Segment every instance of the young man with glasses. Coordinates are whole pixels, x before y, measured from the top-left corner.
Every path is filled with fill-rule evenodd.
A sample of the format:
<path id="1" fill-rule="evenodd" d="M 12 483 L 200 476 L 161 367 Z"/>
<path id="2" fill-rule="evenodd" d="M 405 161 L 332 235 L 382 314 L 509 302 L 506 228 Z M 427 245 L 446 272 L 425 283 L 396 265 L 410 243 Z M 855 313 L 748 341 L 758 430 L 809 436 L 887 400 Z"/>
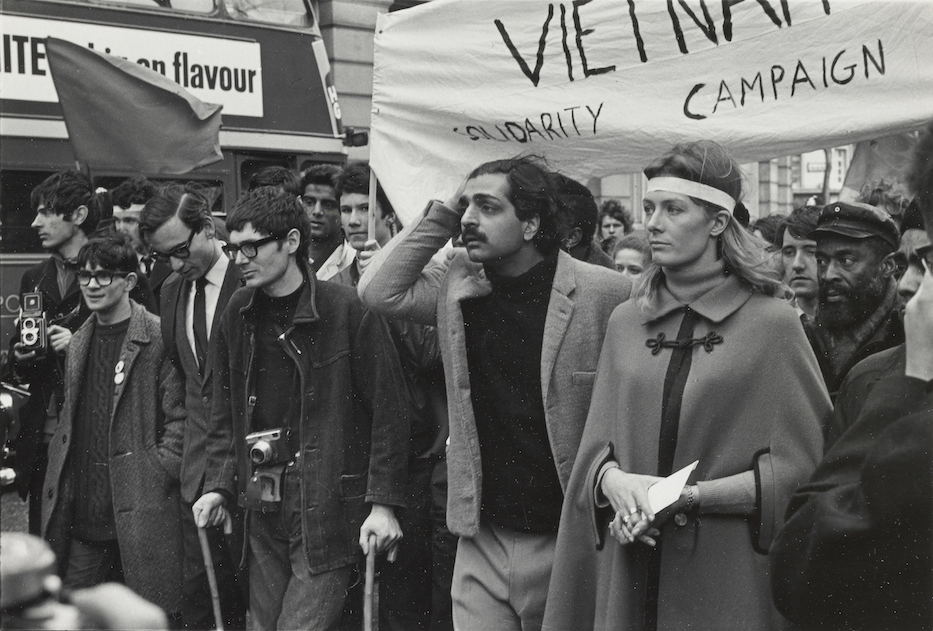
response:
<path id="1" fill-rule="evenodd" d="M 356 258 L 356 251 L 346 239 L 342 225 L 340 208 L 336 191 L 339 171 L 334 165 L 321 164 L 311 167 L 303 176 L 301 182 L 302 195 L 301 202 L 309 219 L 310 229 L 308 240 L 310 268 L 318 280 L 329 280 L 352 265 Z"/>
<path id="2" fill-rule="evenodd" d="M 167 262 L 175 272 L 164 284 L 161 294 L 162 333 L 168 355 L 185 379 L 185 402 L 186 414 L 181 471 L 181 492 L 184 544 L 184 580 L 181 610 L 184 627 L 190 629 L 213 629 L 214 618 L 207 576 L 191 506 L 202 493 L 207 461 L 207 427 L 212 397 L 213 372 L 210 360 L 211 349 L 216 343 L 217 324 L 232 295 L 240 285 L 237 271 L 221 250 L 222 243 L 216 236 L 209 200 L 195 187 L 173 183 L 162 186 L 146 204 L 140 216 L 140 231 L 155 259 Z M 243 628 L 245 624 L 245 590 L 240 586 L 233 557 L 233 547 L 228 545 L 220 529 L 212 528 L 207 532 L 218 582 L 222 615 L 227 628 Z"/>
<path id="3" fill-rule="evenodd" d="M 219 337 L 211 359 L 217 385 L 211 419 L 211 436 L 228 436 L 227 445 L 211 441 L 205 493 L 193 506 L 198 526 L 221 524 L 234 497 L 247 510 L 250 613 L 255 629 L 332 629 L 339 623 L 352 567 L 373 540 L 376 551 L 390 550 L 402 536 L 394 510 L 405 505 L 410 416 L 399 364 L 385 321 L 363 308 L 353 288 L 316 280 L 308 267 L 309 220 L 299 200 L 272 187 L 262 187 L 243 195 L 227 218 L 231 241 L 223 249 L 240 271 L 247 286 L 235 293 L 219 324 Z"/>
<path id="4" fill-rule="evenodd" d="M 182 381 L 165 356 L 158 318 L 130 299 L 130 292 L 137 282 L 139 264 L 129 238 L 122 234 L 90 240 L 78 253 L 77 281 L 91 316 L 73 335 L 66 358 L 64 397 L 60 420 L 49 448 L 49 464 L 44 486 L 42 532 L 56 553 L 65 587 L 75 590 L 114 580 L 125 582 L 130 588 L 174 616 L 180 595 L 182 551 L 178 481 L 184 415 Z"/>
<path id="5" fill-rule="evenodd" d="M 97 228 L 103 213 L 104 196 L 95 193 L 90 180 L 84 173 L 69 170 L 53 174 L 32 190 L 30 202 L 36 215 L 31 225 L 37 232 L 42 247 L 52 256 L 25 271 L 20 284 L 20 305 L 26 293 L 39 293 L 47 324 L 47 345 L 40 349 L 26 349 L 15 336 L 12 346 L 9 378 L 16 383 L 29 384 L 31 397 L 20 413 L 22 429 L 10 445 L 11 455 L 3 465 L 15 470 L 14 485 L 24 499 L 29 495 L 29 531 L 39 535 L 42 485 L 47 459 L 47 445 L 56 426 L 62 398 L 63 362 L 72 334 L 87 318 L 90 312 L 84 304 L 75 279 L 75 257 Z M 144 288 L 134 287 L 133 298 L 154 310 L 151 297 Z"/>

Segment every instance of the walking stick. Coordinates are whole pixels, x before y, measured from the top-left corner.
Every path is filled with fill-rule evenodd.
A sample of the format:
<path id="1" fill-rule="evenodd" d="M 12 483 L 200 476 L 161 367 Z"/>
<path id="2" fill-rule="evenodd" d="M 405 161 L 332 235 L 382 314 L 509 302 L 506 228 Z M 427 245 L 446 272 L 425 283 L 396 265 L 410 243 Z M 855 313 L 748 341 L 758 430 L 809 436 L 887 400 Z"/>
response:
<path id="1" fill-rule="evenodd" d="M 207 573 L 212 602 L 215 621 L 217 631 L 224 631 L 223 618 L 221 612 L 219 594 L 211 552 L 209 546 L 206 529 L 198 527 L 198 533 L 200 545 Z"/>
<path id="2" fill-rule="evenodd" d="M 366 562 L 363 611 L 364 621 L 364 631 L 374 631 L 375 628 L 373 624 L 374 615 L 378 615 L 378 585 L 375 580 L 375 563 L 376 555 L 375 546 L 376 538 L 375 534 L 370 534 L 368 540 L 368 551 L 366 557 Z"/>

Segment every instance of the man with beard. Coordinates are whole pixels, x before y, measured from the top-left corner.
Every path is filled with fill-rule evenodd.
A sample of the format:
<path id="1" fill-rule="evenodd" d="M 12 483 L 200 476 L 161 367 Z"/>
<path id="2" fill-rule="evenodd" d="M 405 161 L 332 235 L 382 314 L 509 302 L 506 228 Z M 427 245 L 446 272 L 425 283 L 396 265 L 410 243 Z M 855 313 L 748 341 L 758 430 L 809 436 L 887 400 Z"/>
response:
<path id="1" fill-rule="evenodd" d="M 853 366 L 863 358 L 902 343 L 904 337 L 903 326 L 897 304 L 894 255 L 899 243 L 899 233 L 896 223 L 883 211 L 867 204 L 836 202 L 824 207 L 811 237 L 816 241 L 819 288 L 819 300 L 815 318 L 806 325 L 807 333 L 818 359 L 824 379 L 831 396 L 834 400 L 842 380 Z"/>

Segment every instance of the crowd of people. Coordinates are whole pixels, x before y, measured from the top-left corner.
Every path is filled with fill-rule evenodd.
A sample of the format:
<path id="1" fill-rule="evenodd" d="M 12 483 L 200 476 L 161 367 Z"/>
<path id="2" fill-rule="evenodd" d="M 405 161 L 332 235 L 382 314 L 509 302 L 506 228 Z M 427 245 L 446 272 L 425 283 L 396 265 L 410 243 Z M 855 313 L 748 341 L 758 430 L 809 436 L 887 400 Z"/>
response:
<path id="1" fill-rule="evenodd" d="M 379 554 L 378 627 L 397 630 L 758 629 L 933 629 L 933 397 L 933 125 L 922 138 L 907 180 L 915 197 L 895 200 L 890 188 L 869 186 L 861 201 L 803 206 L 749 225 L 740 167 L 721 146 L 708 140 L 677 145 L 646 167 L 643 227 L 615 201 L 599 206 L 588 188 L 530 155 L 479 164 L 445 202 L 436 200 L 404 227 L 380 185 L 371 199 L 367 164 L 317 165 L 299 174 L 277 166 L 259 172 L 222 220 L 210 188 L 132 178 L 111 191 L 97 190 L 80 171 L 57 172 L 32 191 L 33 225 L 50 257 L 24 274 L 20 294 L 41 294 L 47 327 L 45 344 L 13 343 L 6 377 L 31 391 L 5 466 L 16 472 L 9 487 L 29 499 L 29 528 L 52 546 L 64 586 L 72 590 L 118 581 L 163 610 L 171 628 L 348 629 L 363 626 L 363 555 Z"/>

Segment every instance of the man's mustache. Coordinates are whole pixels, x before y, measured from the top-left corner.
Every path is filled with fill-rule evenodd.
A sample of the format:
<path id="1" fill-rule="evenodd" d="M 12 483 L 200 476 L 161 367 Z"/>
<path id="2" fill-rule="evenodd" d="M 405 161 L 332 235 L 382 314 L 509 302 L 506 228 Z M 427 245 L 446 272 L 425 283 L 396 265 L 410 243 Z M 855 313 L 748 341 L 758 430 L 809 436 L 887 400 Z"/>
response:
<path id="1" fill-rule="evenodd" d="M 488 240 L 485 236 L 478 228 L 472 227 L 462 228 L 461 235 L 462 241 L 470 240 L 474 240 L 482 242 L 486 242 Z"/>

